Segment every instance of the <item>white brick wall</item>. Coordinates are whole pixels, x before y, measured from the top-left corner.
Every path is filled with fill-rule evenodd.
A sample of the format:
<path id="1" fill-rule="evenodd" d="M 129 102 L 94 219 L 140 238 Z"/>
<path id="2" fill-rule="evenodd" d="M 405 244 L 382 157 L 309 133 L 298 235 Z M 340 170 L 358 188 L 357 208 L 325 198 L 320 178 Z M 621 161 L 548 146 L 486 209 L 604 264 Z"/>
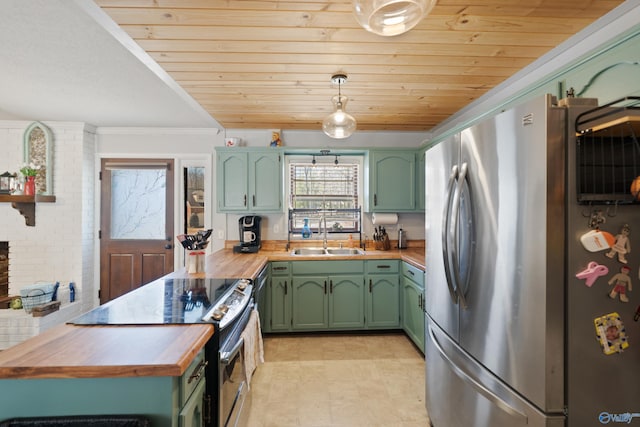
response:
<path id="1" fill-rule="evenodd" d="M 60 311 L 41 318 L 35 318 L 21 310 L 0 310 L 0 350 L 16 344 L 56 324 L 64 322 L 91 308 L 97 287 L 94 283 L 94 188 L 95 130 L 82 123 L 44 122 L 53 132 L 53 191 L 56 198 L 56 203 L 41 203 L 36 206 L 36 227 L 26 227 L 23 216 L 8 203 L 0 203 L 0 241 L 8 241 L 10 246 L 9 285 L 9 295 L 19 295 L 21 287 L 41 281 L 57 281 L 61 282 L 60 299 L 65 303 Z M 20 121 L 0 121 L 0 173 L 6 171 L 17 172 L 23 161 L 23 132 L 32 122 Z M 68 304 L 68 282 L 76 283 L 76 304 Z"/>

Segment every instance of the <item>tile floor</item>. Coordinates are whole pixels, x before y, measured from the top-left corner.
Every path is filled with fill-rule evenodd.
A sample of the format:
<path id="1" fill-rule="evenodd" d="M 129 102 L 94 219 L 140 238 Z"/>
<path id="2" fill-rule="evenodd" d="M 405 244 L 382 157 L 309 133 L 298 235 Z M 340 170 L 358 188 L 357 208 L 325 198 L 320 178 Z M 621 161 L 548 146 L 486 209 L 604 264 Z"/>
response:
<path id="1" fill-rule="evenodd" d="M 403 333 L 385 333 L 381 334 L 357 334 L 267 335 L 264 340 L 265 364 L 259 366 L 251 381 L 251 403 L 248 412 L 247 427 L 371 427 L 375 426 L 414 427 L 424 427 L 430 425 L 424 404 L 425 384 L 424 357 Z"/>

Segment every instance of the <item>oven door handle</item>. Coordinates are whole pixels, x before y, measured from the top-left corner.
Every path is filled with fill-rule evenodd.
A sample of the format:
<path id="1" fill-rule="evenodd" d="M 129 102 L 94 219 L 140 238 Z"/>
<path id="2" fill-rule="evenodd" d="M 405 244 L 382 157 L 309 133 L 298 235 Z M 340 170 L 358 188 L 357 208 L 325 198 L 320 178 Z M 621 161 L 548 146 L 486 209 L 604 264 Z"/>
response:
<path id="1" fill-rule="evenodd" d="M 225 365 L 228 365 L 235 357 L 244 343 L 244 339 L 240 338 L 231 351 L 225 352 L 221 352 L 220 355 L 220 362 Z"/>

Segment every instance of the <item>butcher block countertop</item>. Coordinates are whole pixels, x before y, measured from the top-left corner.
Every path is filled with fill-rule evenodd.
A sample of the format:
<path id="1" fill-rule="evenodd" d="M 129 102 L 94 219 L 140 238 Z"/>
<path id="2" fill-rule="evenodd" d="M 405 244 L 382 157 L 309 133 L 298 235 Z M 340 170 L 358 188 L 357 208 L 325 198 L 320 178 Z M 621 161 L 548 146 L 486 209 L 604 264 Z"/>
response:
<path id="1" fill-rule="evenodd" d="M 213 334 L 213 324 L 137 326 L 82 326 L 66 324 L 51 329 L 22 343 L 0 352 L 0 379 L 129 377 L 144 376 L 181 376 L 199 351 Z M 421 269 L 425 270 L 425 254 L 424 247 L 410 245 L 409 249 L 384 251 L 367 250 L 364 255 L 334 256 L 294 256 L 281 245 L 265 244 L 262 250 L 254 254 L 233 253 L 232 242 L 228 247 L 208 256 L 206 262 L 205 273 L 189 274 L 183 269 L 167 276 L 171 278 L 256 278 L 261 269 L 271 261 L 399 259 L 407 262 Z"/>
<path id="2" fill-rule="evenodd" d="M 4 379 L 129 377 L 144 376 L 181 376 L 199 351 L 213 334 L 213 326 L 204 324 L 190 325 L 144 326 L 77 326 L 64 324 L 58 326 L 22 343 L 0 352 L 0 378 Z"/>
<path id="3" fill-rule="evenodd" d="M 378 250 L 366 250 L 363 255 L 347 255 L 343 256 L 333 255 L 291 255 L 291 250 L 284 250 L 284 243 L 266 242 L 258 253 L 233 253 L 232 246 L 238 242 L 230 242 L 227 247 L 212 254 L 206 258 L 205 273 L 188 274 L 183 270 L 171 273 L 170 277 L 176 278 L 191 277 L 199 278 L 203 277 L 212 278 L 256 278 L 262 268 L 272 261 L 349 260 L 363 260 L 396 259 L 404 261 L 426 272 L 425 259 L 425 249 L 422 242 L 417 242 L 416 246 L 410 246 L 406 249 L 394 249 L 386 251 Z M 322 246 L 322 242 L 313 241 L 309 242 L 315 246 Z M 329 246 L 336 247 L 339 245 L 330 243 Z"/>

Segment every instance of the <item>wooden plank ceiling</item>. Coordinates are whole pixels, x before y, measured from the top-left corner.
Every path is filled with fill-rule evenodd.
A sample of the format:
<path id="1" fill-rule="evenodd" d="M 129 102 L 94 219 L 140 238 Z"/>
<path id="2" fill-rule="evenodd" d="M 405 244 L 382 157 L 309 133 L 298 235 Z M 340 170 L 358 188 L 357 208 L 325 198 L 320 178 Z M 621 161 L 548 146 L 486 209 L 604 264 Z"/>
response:
<path id="1" fill-rule="evenodd" d="M 331 97 L 339 91 L 330 81 L 331 75 L 340 72 L 349 76 L 341 92 L 350 98 L 345 109 L 356 118 L 359 130 L 428 130 L 620 4 L 621 0 L 439 0 L 429 16 L 408 33 L 394 37 L 381 37 L 365 31 L 356 23 L 349 0 L 96 0 L 97 4 L 219 122 L 227 128 L 320 129 L 323 118 L 332 111 Z"/>

